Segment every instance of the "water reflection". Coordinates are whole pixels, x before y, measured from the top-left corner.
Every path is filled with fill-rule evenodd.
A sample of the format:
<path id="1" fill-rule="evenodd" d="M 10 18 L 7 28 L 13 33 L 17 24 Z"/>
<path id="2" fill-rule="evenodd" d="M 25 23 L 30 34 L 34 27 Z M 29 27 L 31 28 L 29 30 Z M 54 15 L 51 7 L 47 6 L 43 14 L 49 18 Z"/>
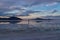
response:
<path id="1" fill-rule="evenodd" d="M 36 22 L 35 20 L 28 20 L 30 21 L 25 20 L 17 23 L 12 23 L 14 24 L 7 22 L 0 22 L 0 39 L 3 40 L 50 40 L 48 39 L 53 40 L 60 40 L 60 21 L 59 20 L 55 20 L 54 22 L 54 20 L 50 21 Z"/>
<path id="2" fill-rule="evenodd" d="M 2 24 L 6 23 L 9 24 L 7 23 L 15 24 L 20 22 L 22 21 L 0 21 L 0 23 L 4 23 Z"/>
<path id="3" fill-rule="evenodd" d="M 60 30 L 60 22 L 59 21 L 55 22 L 52 20 L 53 21 L 48 21 L 38 22 L 34 20 L 28 20 L 30 21 L 25 20 L 23 21 L 19 21 L 7 22 L 0 22 L 0 29 L 4 29 L 13 30 L 28 30 L 26 31 L 31 30 L 37 30 L 41 31 L 50 30 Z M 55 19 L 55 21 L 56 21 L 56 20 Z"/>
<path id="4" fill-rule="evenodd" d="M 4 29 L 15 30 L 31 30 L 29 29 L 34 30 L 43 30 L 41 31 L 50 30 L 60 30 L 60 23 L 56 22 L 54 22 L 56 23 L 47 21 L 45 22 L 37 22 L 33 20 L 29 20 L 29 22 L 25 20 L 26 21 L 20 21 L 22 22 L 18 21 L 11 22 L 13 21 L 9 22 L 0 22 L 0 29 Z"/>

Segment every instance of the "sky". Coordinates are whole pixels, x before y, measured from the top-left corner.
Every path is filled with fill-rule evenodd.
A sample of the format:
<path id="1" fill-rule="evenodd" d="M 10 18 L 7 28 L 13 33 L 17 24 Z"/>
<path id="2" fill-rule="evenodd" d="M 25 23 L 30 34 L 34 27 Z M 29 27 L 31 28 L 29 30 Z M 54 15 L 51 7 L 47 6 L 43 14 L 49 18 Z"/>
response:
<path id="1" fill-rule="evenodd" d="M 35 17 L 48 16 L 60 16 L 60 0 L 0 0 L 0 16 L 26 16 L 27 18 L 27 16 L 31 17 Z"/>

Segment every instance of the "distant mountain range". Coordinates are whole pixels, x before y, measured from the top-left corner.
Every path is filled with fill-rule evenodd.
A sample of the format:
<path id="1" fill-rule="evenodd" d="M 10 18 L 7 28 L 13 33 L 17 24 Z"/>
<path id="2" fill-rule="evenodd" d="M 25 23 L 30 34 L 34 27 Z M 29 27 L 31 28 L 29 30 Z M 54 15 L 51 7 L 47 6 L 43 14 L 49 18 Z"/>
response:
<path id="1" fill-rule="evenodd" d="M 31 20 L 52 20 L 50 19 L 46 19 L 40 18 L 36 18 Z"/>
<path id="2" fill-rule="evenodd" d="M 13 24 L 20 22 L 21 22 L 22 19 L 17 17 L 12 17 L 8 18 L 0 18 L 0 22 L 6 22 L 15 23 Z"/>
<path id="3" fill-rule="evenodd" d="M 0 20 L 7 20 L 5 21 L 10 20 L 23 20 L 21 18 L 15 17 L 11 17 L 9 18 L 0 18 Z"/>
<path id="4" fill-rule="evenodd" d="M 60 19 L 60 16 L 45 16 L 44 19 Z"/>

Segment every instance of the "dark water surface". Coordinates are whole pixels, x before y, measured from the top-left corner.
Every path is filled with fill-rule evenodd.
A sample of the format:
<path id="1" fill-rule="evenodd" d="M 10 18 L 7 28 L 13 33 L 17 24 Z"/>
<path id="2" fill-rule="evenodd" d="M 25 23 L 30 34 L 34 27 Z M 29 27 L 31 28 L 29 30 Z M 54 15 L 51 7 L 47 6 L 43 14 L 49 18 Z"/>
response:
<path id="1" fill-rule="evenodd" d="M 0 40 L 60 40 L 60 20 L 49 20 L 51 21 L 47 20 L 49 21 L 44 21 L 40 20 L 40 22 L 35 20 L 31 20 L 27 21 L 23 21 L 16 23 L 4 22 L 0 22 Z"/>

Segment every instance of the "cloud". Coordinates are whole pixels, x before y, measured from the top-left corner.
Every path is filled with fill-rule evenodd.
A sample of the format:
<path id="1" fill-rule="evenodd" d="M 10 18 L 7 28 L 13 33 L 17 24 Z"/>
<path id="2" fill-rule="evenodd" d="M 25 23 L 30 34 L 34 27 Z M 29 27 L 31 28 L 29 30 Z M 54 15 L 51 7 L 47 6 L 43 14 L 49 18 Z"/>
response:
<path id="1" fill-rule="evenodd" d="M 51 2 L 53 3 L 44 4 L 47 6 L 53 6 L 58 4 L 58 2 Z"/>
<path id="2" fill-rule="evenodd" d="M 32 2 L 31 6 L 36 5 L 45 4 L 45 3 L 50 5 L 55 4 L 56 1 L 56 3 L 60 2 L 60 0 L 33 0 L 33 4 Z"/>
<path id="3" fill-rule="evenodd" d="M 0 2 L 6 5 L 7 6 L 18 5 L 27 7 L 30 6 L 36 5 L 44 3 L 51 3 L 56 2 L 60 2 L 60 0 L 0 0 Z"/>
<path id="4" fill-rule="evenodd" d="M 23 13 L 20 15 L 28 15 L 32 13 L 37 13 L 39 11 L 33 11 L 35 10 L 32 11 L 27 8 L 29 7 L 30 9 L 30 7 L 38 5 L 45 4 L 47 6 L 55 5 L 60 2 L 60 0 L 0 0 L 0 12 L 1 14 L 0 15 L 5 15 L 6 11 L 8 15 L 9 13 L 7 12 L 12 12 L 13 10 L 13 13 L 15 9 L 16 10 L 21 11 L 19 12 L 18 12 L 13 15 L 19 15 L 20 13 L 21 12 Z M 19 14 L 17 14 L 17 13 L 18 13 Z"/>
<path id="5" fill-rule="evenodd" d="M 58 10 L 53 10 L 52 13 L 54 13 L 58 12 Z"/>
<path id="6" fill-rule="evenodd" d="M 29 16 L 31 14 L 37 13 L 42 11 L 35 11 L 29 10 L 24 12 L 20 15 L 25 16 Z"/>
<path id="7" fill-rule="evenodd" d="M 14 16 L 12 15 L 21 16 L 29 16 L 29 14 L 31 14 L 40 12 L 42 11 L 37 11 L 29 10 L 25 10 L 19 9 L 21 10 L 14 9 L 16 10 L 12 10 L 4 12 L 5 15 L 10 15 Z"/>

